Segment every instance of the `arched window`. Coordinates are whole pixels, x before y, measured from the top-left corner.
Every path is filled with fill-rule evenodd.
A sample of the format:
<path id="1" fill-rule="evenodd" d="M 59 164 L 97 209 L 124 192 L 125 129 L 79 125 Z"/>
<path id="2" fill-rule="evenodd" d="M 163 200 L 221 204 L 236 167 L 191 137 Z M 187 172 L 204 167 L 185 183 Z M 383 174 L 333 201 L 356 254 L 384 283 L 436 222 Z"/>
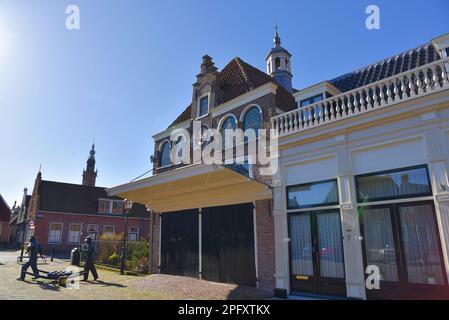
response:
<path id="1" fill-rule="evenodd" d="M 225 145 L 225 141 L 226 131 L 224 130 L 235 130 L 237 129 L 237 125 L 236 118 L 232 116 L 230 116 L 227 118 L 222 122 L 220 130 L 222 135 L 222 141 L 223 145 Z M 235 142 L 235 137 L 234 140 Z"/>
<path id="2" fill-rule="evenodd" d="M 249 129 L 251 129 L 255 130 L 256 137 L 258 134 L 258 130 L 262 128 L 262 117 L 261 110 L 256 106 L 249 108 L 245 114 L 243 120 L 243 130 L 245 131 Z"/>
<path id="3" fill-rule="evenodd" d="M 160 159 L 159 166 L 162 167 L 167 166 L 171 164 L 170 153 L 171 147 L 170 149 L 170 144 L 167 140 L 167 142 L 164 142 L 160 152 Z"/>

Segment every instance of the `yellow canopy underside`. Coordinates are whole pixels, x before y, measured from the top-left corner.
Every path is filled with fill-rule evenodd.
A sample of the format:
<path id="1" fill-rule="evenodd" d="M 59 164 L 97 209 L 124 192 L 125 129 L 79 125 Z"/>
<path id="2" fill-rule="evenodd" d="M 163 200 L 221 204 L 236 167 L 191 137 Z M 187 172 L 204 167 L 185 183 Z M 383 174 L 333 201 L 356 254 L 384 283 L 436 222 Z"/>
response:
<path id="1" fill-rule="evenodd" d="M 109 189 L 108 194 L 114 195 L 147 205 L 152 210 L 156 212 L 167 212 L 198 208 L 237 204 L 272 198 L 272 193 L 269 187 L 262 183 L 258 182 L 223 166 L 196 165 L 178 169 L 165 173 L 160 174 L 138 181 Z"/>

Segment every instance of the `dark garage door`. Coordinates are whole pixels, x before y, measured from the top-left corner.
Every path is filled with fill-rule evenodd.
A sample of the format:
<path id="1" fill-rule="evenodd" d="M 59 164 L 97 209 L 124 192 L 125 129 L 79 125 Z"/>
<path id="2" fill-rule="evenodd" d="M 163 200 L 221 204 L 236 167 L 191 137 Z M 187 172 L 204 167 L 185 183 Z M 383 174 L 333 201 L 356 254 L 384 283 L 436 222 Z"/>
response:
<path id="1" fill-rule="evenodd" d="M 165 213 L 161 215 L 161 273 L 197 277 L 199 263 L 198 252 L 199 248 L 198 243 L 198 210 L 188 210 L 183 212 Z"/>
<path id="2" fill-rule="evenodd" d="M 253 213 L 253 204 L 250 203 L 246 204 L 205 208 L 202 209 L 202 278 L 211 281 L 241 284 L 242 285 L 255 286 L 256 282 L 254 240 Z"/>

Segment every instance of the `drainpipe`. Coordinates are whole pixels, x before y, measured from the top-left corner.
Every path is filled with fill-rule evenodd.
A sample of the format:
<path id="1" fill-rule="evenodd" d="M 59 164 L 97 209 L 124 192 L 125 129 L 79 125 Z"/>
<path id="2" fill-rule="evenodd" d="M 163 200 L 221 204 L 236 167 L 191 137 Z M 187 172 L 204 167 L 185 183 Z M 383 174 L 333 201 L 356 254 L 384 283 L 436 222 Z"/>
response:
<path id="1" fill-rule="evenodd" d="M 199 277 L 200 281 L 202 278 L 202 208 L 199 208 L 198 211 L 198 217 L 199 229 L 198 233 L 199 241 Z"/>
<path id="2" fill-rule="evenodd" d="M 257 236 L 257 232 L 256 213 L 256 203 L 254 200 L 253 205 L 253 219 L 254 239 L 254 247 L 255 259 L 255 263 L 256 283 L 256 287 L 259 287 L 258 270 L 258 253 Z"/>

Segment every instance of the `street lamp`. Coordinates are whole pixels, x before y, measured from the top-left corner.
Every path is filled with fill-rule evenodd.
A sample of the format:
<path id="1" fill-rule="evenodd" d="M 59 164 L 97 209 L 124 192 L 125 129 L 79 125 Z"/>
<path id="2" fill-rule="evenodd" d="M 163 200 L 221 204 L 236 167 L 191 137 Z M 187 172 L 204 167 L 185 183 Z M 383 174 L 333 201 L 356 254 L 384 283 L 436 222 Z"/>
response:
<path id="1" fill-rule="evenodd" d="M 127 252 L 126 248 L 128 233 L 128 217 L 133 205 L 133 201 L 126 199 L 124 199 L 124 207 L 125 217 L 124 228 L 125 226 L 123 245 L 122 249 L 121 264 L 120 274 L 123 275 L 125 274 L 126 262 L 126 252 Z"/>

